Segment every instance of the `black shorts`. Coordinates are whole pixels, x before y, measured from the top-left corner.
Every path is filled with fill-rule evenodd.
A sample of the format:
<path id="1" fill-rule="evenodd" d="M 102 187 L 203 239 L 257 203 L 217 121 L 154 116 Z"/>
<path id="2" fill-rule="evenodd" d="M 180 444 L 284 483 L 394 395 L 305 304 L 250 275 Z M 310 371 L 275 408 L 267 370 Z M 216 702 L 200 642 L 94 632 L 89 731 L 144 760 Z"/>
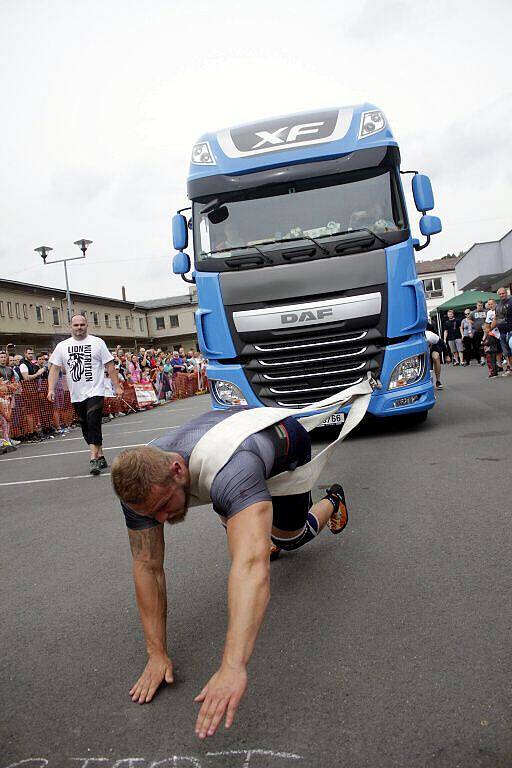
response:
<path id="1" fill-rule="evenodd" d="M 312 505 L 312 499 L 310 491 L 300 494 L 272 497 L 273 513 L 273 525 L 284 531 L 293 531 L 302 528 L 305 524 L 308 512 Z M 288 469 L 293 469 L 310 461 L 311 457 L 311 441 L 308 433 L 296 419 L 289 417 L 283 421 L 290 440 L 289 454 L 292 458 L 292 463 L 288 465 Z"/>

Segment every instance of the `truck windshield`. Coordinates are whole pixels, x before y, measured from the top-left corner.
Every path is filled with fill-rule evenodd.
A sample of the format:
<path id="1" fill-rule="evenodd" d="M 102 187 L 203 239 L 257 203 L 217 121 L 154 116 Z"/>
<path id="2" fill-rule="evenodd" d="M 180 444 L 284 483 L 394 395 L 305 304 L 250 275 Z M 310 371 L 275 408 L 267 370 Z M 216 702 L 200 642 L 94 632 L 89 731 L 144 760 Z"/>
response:
<path id="1" fill-rule="evenodd" d="M 394 173 L 388 169 L 376 168 L 342 176 L 332 176 L 295 181 L 293 185 L 278 185 L 245 191 L 194 202 L 195 253 L 197 261 L 215 258 L 228 259 L 240 249 L 256 246 L 260 248 L 283 239 L 324 238 L 354 230 L 368 229 L 381 237 L 387 232 L 396 232 L 406 227 L 403 208 Z"/>

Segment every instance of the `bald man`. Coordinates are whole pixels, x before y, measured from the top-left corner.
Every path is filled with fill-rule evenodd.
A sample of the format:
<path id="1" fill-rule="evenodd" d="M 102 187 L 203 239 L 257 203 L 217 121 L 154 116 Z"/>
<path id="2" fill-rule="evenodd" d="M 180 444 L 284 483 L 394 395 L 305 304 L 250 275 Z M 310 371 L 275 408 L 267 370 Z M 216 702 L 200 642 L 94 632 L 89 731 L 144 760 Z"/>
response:
<path id="1" fill-rule="evenodd" d="M 102 420 L 104 393 L 105 389 L 104 376 L 106 370 L 113 383 L 116 395 L 122 396 L 123 388 L 119 380 L 112 356 L 105 343 L 101 338 L 89 334 L 87 320 L 83 315 L 74 315 L 71 320 L 71 337 L 59 343 L 51 355 L 49 362 L 51 366 L 48 383 L 48 400 L 53 403 L 55 399 L 55 389 L 61 369 L 65 372 L 72 403 L 77 414 L 84 438 L 90 449 L 90 474 L 98 475 L 108 466 L 102 450 Z"/>

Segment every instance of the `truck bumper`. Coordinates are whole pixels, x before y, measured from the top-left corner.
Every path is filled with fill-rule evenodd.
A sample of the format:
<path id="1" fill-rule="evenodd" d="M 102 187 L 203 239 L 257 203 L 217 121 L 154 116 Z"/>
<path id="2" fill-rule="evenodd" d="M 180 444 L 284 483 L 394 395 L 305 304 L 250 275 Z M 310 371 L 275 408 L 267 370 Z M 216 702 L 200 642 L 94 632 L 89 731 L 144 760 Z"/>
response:
<path id="1" fill-rule="evenodd" d="M 382 389 L 375 391 L 371 398 L 368 412 L 377 417 L 390 417 L 411 414 L 430 409 L 435 405 L 434 391 L 429 368 L 428 346 L 422 333 L 403 342 L 386 347 L 380 378 Z M 224 380 L 235 384 L 241 391 L 249 406 L 254 407 L 261 407 L 261 403 L 254 395 L 240 365 L 227 365 L 213 362 L 209 364 L 207 372 L 209 380 Z M 416 383 L 391 390 L 388 387 L 394 367 L 407 358 L 422 353 L 425 357 L 423 377 Z M 229 408 L 229 406 L 218 403 L 212 394 L 212 408 Z M 340 409 L 340 412 L 349 412 L 350 406 Z M 316 413 L 312 408 L 308 413 Z"/>

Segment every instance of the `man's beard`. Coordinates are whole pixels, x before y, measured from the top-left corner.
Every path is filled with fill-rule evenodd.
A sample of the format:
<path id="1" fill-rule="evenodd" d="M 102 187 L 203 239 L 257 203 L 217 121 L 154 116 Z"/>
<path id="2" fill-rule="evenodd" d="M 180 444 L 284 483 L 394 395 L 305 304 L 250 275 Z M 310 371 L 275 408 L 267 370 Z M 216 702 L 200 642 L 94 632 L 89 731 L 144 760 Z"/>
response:
<path id="1" fill-rule="evenodd" d="M 186 488 L 185 493 L 184 511 L 179 515 L 177 515 L 172 517 L 166 521 L 170 525 L 176 525 L 185 521 L 188 512 L 190 493 Z"/>

